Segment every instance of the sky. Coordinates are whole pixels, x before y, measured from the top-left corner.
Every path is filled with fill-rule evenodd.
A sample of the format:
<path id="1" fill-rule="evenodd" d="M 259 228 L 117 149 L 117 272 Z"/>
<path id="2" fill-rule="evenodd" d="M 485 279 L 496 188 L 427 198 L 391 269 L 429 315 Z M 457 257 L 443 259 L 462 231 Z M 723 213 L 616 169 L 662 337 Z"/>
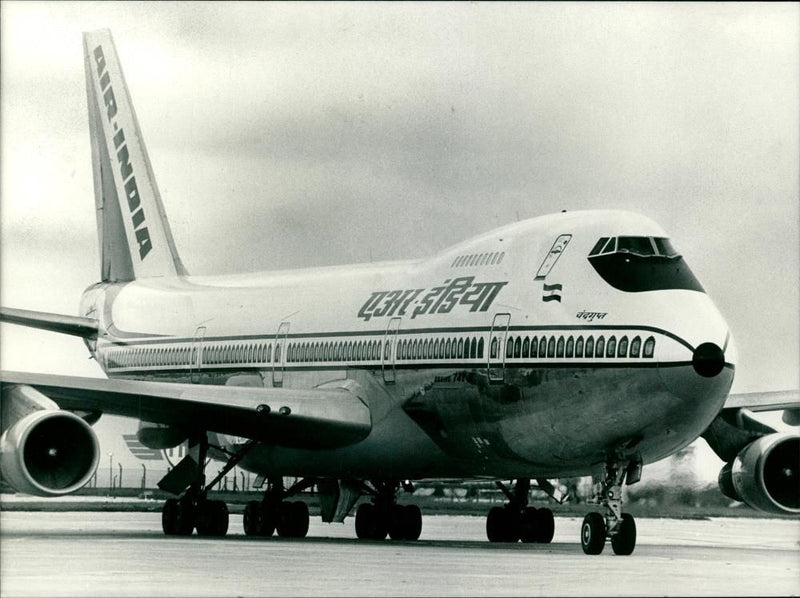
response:
<path id="1" fill-rule="evenodd" d="M 495 226 L 564 209 L 622 208 L 649 215 L 667 231 L 731 326 L 739 352 L 734 392 L 792 389 L 800 387 L 800 248 L 798 244 L 800 9 L 797 4 L 667 3 L 401 3 L 379 4 L 329 3 L 1 2 L 0 23 L 0 304 L 8 306 L 76 315 L 80 293 L 99 276 L 81 32 L 104 27 L 112 30 L 178 249 L 192 275 L 423 257 Z M 1 325 L 0 364 L 5 369 L 101 376 L 79 339 Z"/>

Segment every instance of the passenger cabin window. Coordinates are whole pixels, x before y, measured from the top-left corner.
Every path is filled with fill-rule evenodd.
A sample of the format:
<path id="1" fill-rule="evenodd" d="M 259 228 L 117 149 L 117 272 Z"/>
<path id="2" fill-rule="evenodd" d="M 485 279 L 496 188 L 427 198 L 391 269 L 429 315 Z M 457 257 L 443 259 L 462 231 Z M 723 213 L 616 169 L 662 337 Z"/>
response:
<path id="1" fill-rule="evenodd" d="M 595 356 L 600 358 L 604 357 L 605 341 L 601 335 L 597 340 L 596 345 Z"/>
<path id="2" fill-rule="evenodd" d="M 703 288 L 694 276 L 680 254 L 677 253 L 668 239 L 661 237 L 631 236 L 616 237 L 599 239 L 588 256 L 589 261 L 597 273 L 612 287 L 625 292 L 638 292 L 671 289 L 683 289 L 704 292 Z"/>
<path id="3" fill-rule="evenodd" d="M 646 340 L 644 344 L 643 355 L 644 358 L 653 358 L 654 354 L 655 339 L 651 336 Z"/>

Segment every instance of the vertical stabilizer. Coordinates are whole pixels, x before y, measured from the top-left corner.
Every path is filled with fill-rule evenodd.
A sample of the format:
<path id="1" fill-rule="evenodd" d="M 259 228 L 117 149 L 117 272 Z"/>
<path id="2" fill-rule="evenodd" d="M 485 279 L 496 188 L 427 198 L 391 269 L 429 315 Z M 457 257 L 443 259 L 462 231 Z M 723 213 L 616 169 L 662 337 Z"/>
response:
<path id="1" fill-rule="evenodd" d="M 125 281 L 137 278 L 186 275 L 176 249 L 110 31 L 85 32 L 83 38 L 98 231 L 101 256 L 101 281 Z"/>

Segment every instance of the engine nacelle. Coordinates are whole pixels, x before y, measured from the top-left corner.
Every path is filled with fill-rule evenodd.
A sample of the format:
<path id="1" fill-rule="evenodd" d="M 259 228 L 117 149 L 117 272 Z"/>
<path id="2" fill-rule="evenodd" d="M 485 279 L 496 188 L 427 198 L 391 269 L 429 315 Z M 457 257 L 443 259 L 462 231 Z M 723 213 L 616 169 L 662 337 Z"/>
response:
<path id="1" fill-rule="evenodd" d="M 789 433 L 776 433 L 763 436 L 745 447 L 734 460 L 724 466 L 720 472 L 718 479 L 720 490 L 728 497 L 745 503 L 750 507 L 770 513 L 781 514 L 800 514 L 800 435 Z"/>
<path id="2" fill-rule="evenodd" d="M 76 491 L 87 483 L 97 469 L 100 453 L 99 444 L 95 433 L 89 424 L 73 413 L 56 409 L 42 409 L 26 415 L 5 431 L 0 439 L 0 469 L 5 480 L 19 492 L 48 497 L 64 495 Z"/>

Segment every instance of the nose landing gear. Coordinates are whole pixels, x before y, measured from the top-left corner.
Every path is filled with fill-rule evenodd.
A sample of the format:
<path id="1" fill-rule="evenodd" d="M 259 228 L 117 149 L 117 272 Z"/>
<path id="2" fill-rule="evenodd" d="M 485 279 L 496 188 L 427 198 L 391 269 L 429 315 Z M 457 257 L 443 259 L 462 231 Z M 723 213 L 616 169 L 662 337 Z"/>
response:
<path id="1" fill-rule="evenodd" d="M 636 542 L 636 527 L 633 515 L 621 513 L 622 497 L 622 485 L 627 474 L 630 482 L 637 481 L 641 465 L 635 461 L 607 461 L 601 472 L 594 476 L 594 495 L 590 502 L 602 505 L 605 511 L 605 515 L 595 512 L 587 514 L 583 521 L 581 529 L 581 543 L 583 551 L 587 554 L 594 555 L 600 554 L 603 550 L 607 539 L 610 538 L 614 553 L 618 555 L 629 555 L 633 552 Z"/>

